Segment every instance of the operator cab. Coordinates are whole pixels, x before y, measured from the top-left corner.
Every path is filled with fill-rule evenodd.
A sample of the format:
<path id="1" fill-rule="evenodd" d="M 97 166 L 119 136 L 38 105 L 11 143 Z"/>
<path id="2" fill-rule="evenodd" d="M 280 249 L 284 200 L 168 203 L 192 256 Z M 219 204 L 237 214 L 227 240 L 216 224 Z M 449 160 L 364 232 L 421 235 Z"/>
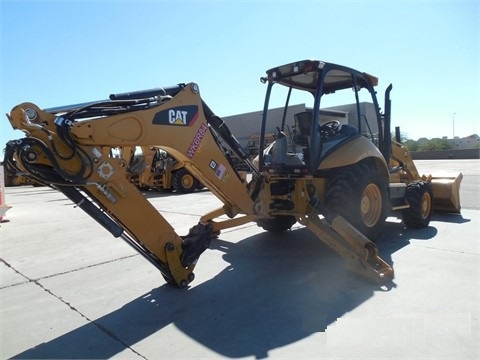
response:
<path id="1" fill-rule="evenodd" d="M 373 88 L 379 82 L 376 77 L 339 65 L 319 61 L 305 60 L 280 66 L 267 71 L 267 76 L 260 80 L 264 83 L 268 83 L 260 134 L 260 149 L 266 149 L 259 152 L 258 166 L 261 171 L 291 175 L 314 174 L 319 167 L 322 160 L 347 142 L 359 136 L 366 136 L 375 141 L 381 140 L 381 119 L 377 102 Z M 283 107 L 283 115 L 280 119 L 277 112 L 268 111 L 276 107 Z M 275 140 L 271 145 L 266 142 L 273 132 Z M 365 112 L 365 104 L 370 104 L 370 113 Z"/>

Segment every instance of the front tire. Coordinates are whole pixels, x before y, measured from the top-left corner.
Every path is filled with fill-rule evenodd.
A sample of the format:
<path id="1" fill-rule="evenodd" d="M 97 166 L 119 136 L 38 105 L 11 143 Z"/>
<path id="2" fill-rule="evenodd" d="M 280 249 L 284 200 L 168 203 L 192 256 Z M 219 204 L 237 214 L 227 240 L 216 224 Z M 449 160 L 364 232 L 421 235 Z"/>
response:
<path id="1" fill-rule="evenodd" d="M 179 193 L 190 193 L 194 191 L 198 187 L 199 181 L 184 168 L 183 168 L 175 172 L 173 176 L 173 186 L 175 190 Z"/>
<path id="2" fill-rule="evenodd" d="M 410 207 L 402 212 L 403 221 L 408 228 L 419 229 L 427 227 L 429 224 L 433 210 L 433 194 L 431 184 L 423 181 L 416 181 L 407 185 L 405 197 L 410 206 Z"/>
<path id="3" fill-rule="evenodd" d="M 371 162 L 361 162 L 337 172 L 328 184 L 325 194 L 325 203 L 328 208 L 334 212 L 342 216 L 367 237 L 371 240 L 378 238 L 382 230 L 387 216 L 388 206 L 388 179 L 384 174 L 380 173 L 375 164 Z"/>

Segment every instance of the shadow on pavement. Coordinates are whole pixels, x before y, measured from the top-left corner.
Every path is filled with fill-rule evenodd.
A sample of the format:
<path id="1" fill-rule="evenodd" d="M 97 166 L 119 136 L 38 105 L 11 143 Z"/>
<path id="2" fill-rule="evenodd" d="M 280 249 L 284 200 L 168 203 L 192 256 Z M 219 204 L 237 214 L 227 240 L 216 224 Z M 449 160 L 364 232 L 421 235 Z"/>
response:
<path id="1" fill-rule="evenodd" d="M 472 219 L 465 218 L 460 214 L 439 213 L 434 213 L 432 216 L 431 221 L 436 221 L 452 223 L 460 224 L 470 222 L 471 220 Z"/>
<path id="2" fill-rule="evenodd" d="M 148 199 L 160 198 L 169 196 L 174 198 L 177 197 L 186 196 L 191 194 L 193 193 L 180 193 L 176 191 L 172 190 L 157 190 L 159 191 L 153 190 L 140 190 L 143 196 L 144 196 Z M 203 189 L 198 189 L 193 192 L 194 194 L 205 193 L 211 193 L 205 188 Z"/>
<path id="3" fill-rule="evenodd" d="M 222 252 L 224 260 L 230 264 L 222 272 L 205 282 L 187 289 L 180 290 L 165 284 L 146 293 L 118 309 L 66 334 L 18 354 L 14 358 L 110 358 L 128 347 L 149 358 L 145 351 L 137 350 L 135 344 L 164 328 L 173 325 L 187 336 L 221 356 L 234 358 L 252 356 L 259 358 L 268 357 L 268 351 L 296 342 L 317 332 L 322 332 L 338 318 L 357 307 L 378 291 L 386 290 L 344 270 L 343 261 L 304 227 L 280 234 L 260 233 L 236 243 L 230 243 L 219 239 L 212 242 L 211 250 Z M 401 224 L 389 223 L 384 235 L 377 241 L 381 256 L 391 264 L 391 254 L 409 244 L 411 238 L 428 240 L 437 234 L 433 226 L 422 230 L 406 232 Z M 172 334 L 171 330 L 165 330 L 158 344 L 153 345 L 151 350 L 179 346 L 174 338 L 166 338 L 164 334 Z M 112 340 L 105 342 L 105 334 Z M 202 258 L 197 266 L 202 266 Z"/>

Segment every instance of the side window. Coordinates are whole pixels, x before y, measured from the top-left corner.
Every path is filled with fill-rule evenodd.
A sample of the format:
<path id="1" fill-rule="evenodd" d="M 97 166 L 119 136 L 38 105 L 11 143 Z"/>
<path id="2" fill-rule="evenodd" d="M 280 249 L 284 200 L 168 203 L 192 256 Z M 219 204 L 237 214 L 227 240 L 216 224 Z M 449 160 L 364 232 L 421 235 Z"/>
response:
<path id="1" fill-rule="evenodd" d="M 359 116 L 361 129 L 361 133 L 367 137 L 372 140 L 378 140 L 378 126 L 377 121 L 376 110 L 373 103 L 371 94 L 367 88 L 361 88 L 357 91 L 359 102 L 359 106 L 360 112 Z"/>
<path id="2" fill-rule="evenodd" d="M 266 135 L 266 147 L 274 140 L 273 135 L 277 133 L 277 128 L 281 128 L 284 115 L 286 116 L 283 130 L 287 138 L 288 148 L 291 151 L 294 147 L 293 138 L 294 136 L 295 120 L 294 118 L 295 114 L 309 110 L 311 110 L 314 104 L 314 96 L 309 92 L 296 89 L 292 89 L 289 96 L 289 88 L 281 85 L 274 85 L 271 92 L 269 104 L 269 110 L 267 115 L 267 119 L 265 131 Z M 285 115 L 285 108 L 287 100 L 288 97 L 288 107 Z"/>

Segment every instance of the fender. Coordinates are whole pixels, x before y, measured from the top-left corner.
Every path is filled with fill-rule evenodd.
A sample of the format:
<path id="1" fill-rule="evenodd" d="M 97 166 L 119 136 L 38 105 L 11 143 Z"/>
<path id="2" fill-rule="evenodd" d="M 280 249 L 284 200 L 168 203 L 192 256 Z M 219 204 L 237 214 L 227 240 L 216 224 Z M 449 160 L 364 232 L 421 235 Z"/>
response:
<path id="1" fill-rule="evenodd" d="M 355 164 L 367 158 L 374 158 L 379 168 L 384 169 L 385 175 L 388 178 L 388 166 L 383 156 L 376 146 L 368 138 L 361 136 L 359 136 L 343 144 L 333 152 L 326 156 L 320 163 L 318 170 L 322 170 L 336 168 Z"/>

